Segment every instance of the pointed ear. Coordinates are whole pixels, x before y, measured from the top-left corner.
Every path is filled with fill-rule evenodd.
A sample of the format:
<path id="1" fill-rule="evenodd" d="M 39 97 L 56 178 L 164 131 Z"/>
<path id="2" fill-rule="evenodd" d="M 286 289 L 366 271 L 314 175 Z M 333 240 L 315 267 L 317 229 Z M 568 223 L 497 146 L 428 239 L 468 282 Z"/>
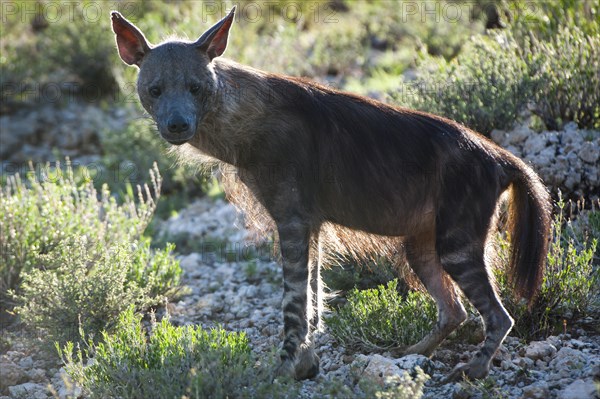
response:
<path id="1" fill-rule="evenodd" d="M 234 15 L 236 7 L 234 6 L 226 17 L 222 19 L 204 33 L 195 43 L 196 46 L 207 54 L 210 60 L 223 54 L 226 48 L 227 44 L 229 31 L 234 19 Z"/>
<path id="2" fill-rule="evenodd" d="M 129 65 L 135 65 L 139 66 L 144 56 L 150 52 L 151 48 L 142 32 L 125 18 L 117 11 L 111 12 L 112 28 L 116 36 L 116 40 L 119 53 L 122 60 Z"/>

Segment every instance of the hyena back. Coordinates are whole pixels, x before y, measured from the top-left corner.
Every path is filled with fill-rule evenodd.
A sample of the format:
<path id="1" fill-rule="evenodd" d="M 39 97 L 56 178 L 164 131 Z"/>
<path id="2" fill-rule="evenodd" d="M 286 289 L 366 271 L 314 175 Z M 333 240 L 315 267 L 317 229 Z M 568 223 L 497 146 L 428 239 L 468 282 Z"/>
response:
<path id="1" fill-rule="evenodd" d="M 501 195 L 509 189 L 512 250 L 509 270 L 516 292 L 530 301 L 540 286 L 547 249 L 550 225 L 550 199 L 538 176 L 522 161 L 485 138 L 452 121 L 433 115 L 401 108 L 332 89 L 307 80 L 263 72 L 219 57 L 225 50 L 234 10 L 194 42 L 174 40 L 152 47 L 138 29 L 116 12 L 111 15 L 119 53 L 127 64 L 139 66 L 138 91 L 142 105 L 153 118 L 162 137 L 177 147 L 184 156 L 202 155 L 235 168 L 243 189 L 228 193 L 251 214 L 262 209 L 276 228 L 281 252 L 284 282 L 283 309 L 284 339 L 276 375 L 290 375 L 302 380 L 318 374 L 319 360 L 312 348 L 312 333 L 319 327 L 321 296 L 320 270 L 323 248 L 329 241 L 322 226 L 334 226 L 334 232 L 356 232 L 357 239 L 345 241 L 351 253 L 359 255 L 380 238 L 381 249 L 402 245 L 411 268 L 436 301 L 439 320 L 430 334 L 404 352 L 430 355 L 443 340 L 467 318 L 454 287 L 458 286 L 479 312 L 485 324 L 485 341 L 470 363 L 456 369 L 451 376 L 478 378 L 488 375 L 491 359 L 514 323 L 501 303 L 490 279 L 485 251 Z M 248 198 L 235 197 L 236 192 L 250 193 Z"/>

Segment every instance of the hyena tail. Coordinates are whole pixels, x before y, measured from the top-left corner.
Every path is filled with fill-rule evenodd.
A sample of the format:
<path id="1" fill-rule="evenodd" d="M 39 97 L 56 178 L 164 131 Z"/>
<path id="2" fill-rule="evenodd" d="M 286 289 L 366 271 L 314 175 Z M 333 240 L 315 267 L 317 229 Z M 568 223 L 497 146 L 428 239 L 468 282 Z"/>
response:
<path id="1" fill-rule="evenodd" d="M 530 307 L 542 283 L 551 230 L 551 203 L 549 194 L 538 175 L 519 159 L 512 165 L 516 167 L 513 173 L 509 211 L 509 229 L 512 245 L 509 270 L 510 280 L 517 294 L 528 301 Z"/>

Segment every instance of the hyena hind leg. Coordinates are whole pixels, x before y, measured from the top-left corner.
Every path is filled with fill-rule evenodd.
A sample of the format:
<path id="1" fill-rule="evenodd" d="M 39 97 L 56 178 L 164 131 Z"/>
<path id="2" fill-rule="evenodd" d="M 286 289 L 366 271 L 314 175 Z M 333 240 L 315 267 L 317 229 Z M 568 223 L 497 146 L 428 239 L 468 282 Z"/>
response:
<path id="1" fill-rule="evenodd" d="M 417 353 L 429 357 L 444 339 L 464 322 L 467 316 L 465 309 L 459 299 L 454 286 L 440 264 L 439 259 L 435 251 L 435 244 L 432 238 L 434 234 L 428 234 L 423 236 L 411 237 L 405 241 L 407 261 L 435 301 L 438 311 L 438 319 L 432 331 L 418 343 L 407 348 L 403 353 L 408 354 Z"/>
<path id="2" fill-rule="evenodd" d="M 511 329 L 514 322 L 499 300 L 491 281 L 484 259 L 484 250 L 483 245 L 466 245 L 456 251 L 441 253 L 441 259 L 444 269 L 448 272 L 480 314 L 483 320 L 485 329 L 485 339 L 482 346 L 469 363 L 456 368 L 446 380 L 455 380 L 466 376 L 471 379 L 477 379 L 485 377 L 489 372 L 491 360 Z M 451 247 L 457 248 L 456 242 Z"/>

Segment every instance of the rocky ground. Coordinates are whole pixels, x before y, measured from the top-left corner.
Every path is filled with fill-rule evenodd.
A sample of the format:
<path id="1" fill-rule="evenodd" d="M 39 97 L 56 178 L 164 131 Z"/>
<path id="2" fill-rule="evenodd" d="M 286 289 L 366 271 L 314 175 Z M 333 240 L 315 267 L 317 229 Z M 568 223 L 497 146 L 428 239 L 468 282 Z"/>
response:
<path id="1" fill-rule="evenodd" d="M 406 371 L 413 373 L 414 367 L 419 366 L 430 376 L 425 389 L 425 398 L 530 398 L 590 399 L 599 397 L 595 382 L 600 382 L 600 336 L 589 336 L 582 329 L 558 336 L 552 336 L 543 341 L 526 343 L 509 336 L 494 361 L 489 379 L 471 384 L 459 383 L 442 384 L 443 377 L 458 363 L 468 361 L 478 346 L 451 340 L 438 349 L 432 359 L 417 355 L 397 358 L 388 353 L 355 353 L 347 350 L 338 344 L 326 329 L 316 338 L 317 351 L 321 358 L 321 374 L 315 379 L 302 382 L 301 397 L 310 398 L 322 381 L 333 380 L 355 388 L 361 378 L 372 378 L 383 383 L 387 376 L 401 375 Z M 277 263 L 268 260 L 268 253 L 260 255 L 260 259 L 248 259 L 247 231 L 237 227 L 240 223 L 232 206 L 223 202 L 205 199 L 195 203 L 165 224 L 162 229 L 170 235 L 186 233 L 203 243 L 197 251 L 181 257 L 181 265 L 184 271 L 183 282 L 190 291 L 177 301 L 168 305 L 172 322 L 177 325 L 198 324 L 207 327 L 220 324 L 229 330 L 246 332 L 256 353 L 268 355 L 281 342 L 281 318 L 280 307 L 282 279 L 281 270 Z M 34 349 L 29 340 L 20 337 L 16 331 L 7 331 L 4 337 L 10 343 L 9 348 L 0 355 L 1 384 L 9 398 L 46 398 L 54 395 L 64 399 L 73 393 L 73 387 L 65 386 L 63 379 L 64 372 L 56 360 Z"/>
<path id="2" fill-rule="evenodd" d="M 406 370 L 410 372 L 418 365 L 431 377 L 426 386 L 424 398 L 478 398 L 486 392 L 495 394 L 500 398 L 594 398 L 597 393 L 594 380 L 600 384 L 600 336 L 589 336 L 581 329 L 568 334 L 549 337 L 545 341 L 526 343 L 509 336 L 496 357 L 490 377 L 485 383 L 472 385 L 455 383 L 441 384 L 444 377 L 457 363 L 467 361 L 475 353 L 477 346 L 451 342 L 444 344 L 431 359 L 416 355 L 396 359 L 390 354 L 359 354 L 348 351 L 337 343 L 326 328 L 317 338 L 316 344 L 321 361 L 322 372 L 316 379 L 303 382 L 301 391 L 306 398 L 310 398 L 317 385 L 324 380 L 338 380 L 349 386 L 355 386 L 360 378 L 368 377 L 383 381 L 386 376 L 400 375 Z M 221 201 L 211 204 L 205 199 L 194 204 L 167 222 L 163 229 L 171 234 L 186 233 L 212 243 L 208 252 L 196 252 L 182 257 L 181 264 L 184 270 L 185 282 L 191 289 L 191 294 L 170 306 L 173 322 L 180 324 L 191 323 L 205 325 L 219 323 L 228 329 L 247 332 L 255 351 L 267 353 L 281 343 L 281 319 L 280 308 L 282 280 L 281 269 L 276 262 L 260 260 L 243 261 L 245 245 L 255 246 L 244 241 L 249 235 L 244 229 L 236 227 L 242 224 L 232 206 Z M 224 262 L 225 258 L 235 258 L 235 262 Z"/>
<path id="3" fill-rule="evenodd" d="M 491 138 L 497 143 L 532 165 L 548 187 L 554 192 L 560 189 L 564 193 L 570 194 L 572 198 L 578 199 L 583 196 L 591 199 L 598 198 L 600 191 L 600 131 L 590 130 L 580 130 L 574 122 L 569 122 L 559 131 L 543 131 L 538 133 L 529 128 L 527 123 L 520 125 L 509 131 L 497 130 L 492 131 Z"/>

